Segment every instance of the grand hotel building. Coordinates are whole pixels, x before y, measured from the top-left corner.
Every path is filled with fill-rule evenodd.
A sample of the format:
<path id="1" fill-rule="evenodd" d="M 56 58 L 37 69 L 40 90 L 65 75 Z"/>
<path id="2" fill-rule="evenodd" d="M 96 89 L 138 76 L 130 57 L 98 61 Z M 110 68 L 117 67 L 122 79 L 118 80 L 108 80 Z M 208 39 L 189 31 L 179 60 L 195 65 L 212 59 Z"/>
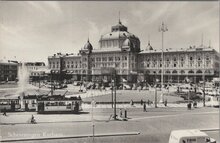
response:
<path id="1" fill-rule="evenodd" d="M 111 68 L 115 69 L 117 80 L 123 82 L 134 83 L 139 81 L 152 83 L 157 79 L 161 80 L 162 62 L 162 50 L 154 49 L 149 43 L 145 49 L 141 50 L 140 45 L 140 41 L 138 37 L 128 31 L 128 28 L 122 24 L 120 20 L 118 24 L 111 27 L 111 32 L 101 36 L 99 43 L 99 47 L 95 48 L 92 45 L 89 40 L 87 42 L 77 54 L 64 54 L 58 53 L 48 57 L 49 67 L 51 70 L 51 74 L 54 79 L 61 79 L 59 80 L 68 79 L 81 80 L 94 81 L 111 80 L 111 75 L 102 72 Z M 220 68 L 220 54 L 209 46 L 202 45 L 198 47 L 191 47 L 183 49 L 163 49 L 164 61 L 163 67 L 164 75 L 164 82 L 182 82 L 187 79 L 189 79 L 194 82 L 197 82 L 204 79 L 210 80 L 214 77 L 218 77 Z"/>

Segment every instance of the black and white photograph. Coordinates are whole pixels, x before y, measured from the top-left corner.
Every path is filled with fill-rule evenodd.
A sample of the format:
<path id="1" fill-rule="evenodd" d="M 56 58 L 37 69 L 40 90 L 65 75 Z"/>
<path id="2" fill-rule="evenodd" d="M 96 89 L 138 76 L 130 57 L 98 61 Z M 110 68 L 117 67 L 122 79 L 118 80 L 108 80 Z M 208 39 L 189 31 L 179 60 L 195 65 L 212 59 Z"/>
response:
<path id="1" fill-rule="evenodd" d="M 220 47 L 219 43 L 220 23 L 220 1 L 216 0 L 174 1 L 143 0 L 137 1 L 68 1 L 0 1 L 0 142 L 31 143 L 220 143 L 219 107 L 220 101 Z"/>

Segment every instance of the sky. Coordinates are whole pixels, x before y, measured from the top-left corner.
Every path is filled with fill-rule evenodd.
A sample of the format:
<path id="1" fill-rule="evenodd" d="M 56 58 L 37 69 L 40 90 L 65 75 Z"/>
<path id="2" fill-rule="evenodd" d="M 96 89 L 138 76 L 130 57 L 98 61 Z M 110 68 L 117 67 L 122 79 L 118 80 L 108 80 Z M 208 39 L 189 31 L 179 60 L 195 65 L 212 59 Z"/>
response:
<path id="1" fill-rule="evenodd" d="M 207 2 L 201 1 L 188 2 L 186 1 L 167 2 L 139 1 L 138 2 L 130 1 L 125 2 L 119 1 L 108 1 L 104 2 L 96 1 L 85 2 L 81 1 L 15 1 L 11 2 L 7 1 L 0 1 L 0 59 L 15 60 L 26 62 L 31 62 L 42 61 L 47 63 L 47 57 L 59 52 L 64 53 L 77 53 L 84 45 L 89 37 L 90 41 L 94 48 L 98 48 L 98 42 L 101 36 L 102 35 L 110 32 L 112 26 L 118 24 L 119 14 L 119 10 L 122 24 L 128 27 L 128 31 L 136 35 L 141 40 L 141 49 L 145 49 L 149 40 L 150 40 L 152 47 L 156 49 L 161 49 L 161 34 L 158 30 L 162 22 L 163 21 L 168 26 L 168 31 L 164 33 L 164 49 L 171 48 L 175 49 L 184 48 L 195 45 L 197 46 L 201 45 L 203 36 L 203 44 L 208 46 L 210 44 L 214 49 L 219 50 L 219 5 L 218 1 Z"/>

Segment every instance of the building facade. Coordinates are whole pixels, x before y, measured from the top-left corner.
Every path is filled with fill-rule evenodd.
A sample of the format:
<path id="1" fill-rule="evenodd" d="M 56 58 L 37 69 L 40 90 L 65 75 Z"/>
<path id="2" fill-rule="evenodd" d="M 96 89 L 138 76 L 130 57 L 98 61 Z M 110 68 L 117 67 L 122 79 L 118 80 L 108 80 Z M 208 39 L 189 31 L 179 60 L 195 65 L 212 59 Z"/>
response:
<path id="1" fill-rule="evenodd" d="M 9 61 L 10 60 L 6 61 L 0 61 L 0 81 L 7 81 L 5 82 L 10 81 L 15 81 L 17 80 L 18 70 L 18 63 L 13 61 Z"/>
<path id="2" fill-rule="evenodd" d="M 118 24 L 111 27 L 111 32 L 101 36 L 99 43 L 99 47 L 95 48 L 92 45 L 89 40 L 76 55 L 70 54 L 64 54 L 58 53 L 48 57 L 49 67 L 51 70 L 51 74 L 57 79 L 63 80 L 64 79 L 68 79 L 92 81 L 99 81 L 104 80 L 111 81 L 112 74 L 110 73 L 103 72 L 107 70 L 114 69 L 118 81 L 131 83 L 142 82 L 155 82 L 156 79 L 161 80 L 162 63 L 164 65 L 164 82 L 182 82 L 187 79 L 191 80 L 193 82 L 197 82 L 203 79 L 203 78 L 208 79 L 219 76 L 220 56 L 216 51 L 210 47 L 203 46 L 195 47 L 191 47 L 184 49 L 168 49 L 164 50 L 164 64 L 162 61 L 162 51 L 154 49 L 148 42 L 147 48 L 141 51 L 140 45 L 140 41 L 138 37 L 128 31 L 128 28 L 122 24 L 120 20 Z"/>
<path id="3" fill-rule="evenodd" d="M 44 62 L 25 62 L 24 65 L 23 69 L 24 68 L 26 68 L 27 72 L 29 76 L 29 80 L 32 81 L 34 81 L 46 78 L 47 76 L 46 71 L 47 73 L 47 68 Z M 20 66 L 22 67 L 22 63 Z"/>
<path id="4" fill-rule="evenodd" d="M 211 80 L 214 78 L 212 77 L 217 77 L 219 76 L 220 56 L 215 50 L 210 47 L 206 47 L 202 45 L 203 46 L 195 47 L 190 47 L 186 49 L 180 49 L 176 50 L 172 49 L 168 49 L 164 50 L 164 62 L 162 62 L 161 50 L 148 49 L 139 53 L 139 73 L 142 73 L 145 77 L 145 79 L 152 82 L 156 79 L 161 79 L 162 63 L 164 66 L 164 78 L 165 82 L 183 82 L 186 80 L 190 80 L 191 82 L 198 83 L 198 82 L 204 80 L 202 79 Z"/>

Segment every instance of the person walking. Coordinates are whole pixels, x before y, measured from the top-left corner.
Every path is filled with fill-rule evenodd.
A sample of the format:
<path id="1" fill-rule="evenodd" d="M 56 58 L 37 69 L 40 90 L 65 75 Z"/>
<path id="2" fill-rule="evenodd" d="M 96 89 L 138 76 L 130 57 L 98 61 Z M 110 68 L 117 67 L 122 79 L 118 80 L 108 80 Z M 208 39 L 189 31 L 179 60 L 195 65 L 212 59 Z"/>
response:
<path id="1" fill-rule="evenodd" d="M 142 104 L 140 105 L 143 105 L 143 101 L 142 98 L 140 103 Z"/>
<path id="2" fill-rule="evenodd" d="M 147 102 L 148 106 L 150 105 L 150 101 L 149 98 Z"/>
<path id="3" fill-rule="evenodd" d="M 143 108 L 143 112 L 146 112 L 146 103 L 144 101 Z"/>
<path id="4" fill-rule="evenodd" d="M 3 111 L 3 116 L 7 116 L 6 113 L 6 108 L 4 108 Z"/>
<path id="5" fill-rule="evenodd" d="M 131 98 L 130 105 L 133 106 L 133 104 L 134 104 L 132 99 Z"/>
<path id="6" fill-rule="evenodd" d="M 119 117 L 122 118 L 122 109 L 120 109 L 119 112 Z"/>
<path id="7" fill-rule="evenodd" d="M 164 103 L 165 107 L 167 106 L 167 98 Z"/>

